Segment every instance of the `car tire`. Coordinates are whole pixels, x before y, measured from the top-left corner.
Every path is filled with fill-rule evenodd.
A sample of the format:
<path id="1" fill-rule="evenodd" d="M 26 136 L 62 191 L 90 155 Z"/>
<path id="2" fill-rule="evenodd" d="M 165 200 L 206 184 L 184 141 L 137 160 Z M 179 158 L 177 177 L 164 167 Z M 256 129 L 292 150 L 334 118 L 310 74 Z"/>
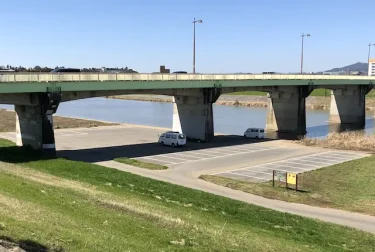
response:
<path id="1" fill-rule="evenodd" d="M 164 143 L 163 141 L 160 143 L 163 147 L 164 145 Z"/>
<path id="2" fill-rule="evenodd" d="M 258 135 L 257 137 L 256 135 L 255 139 L 259 139 Z"/>
<path id="3" fill-rule="evenodd" d="M 176 146 L 173 142 L 171 145 L 172 148 L 175 148 Z"/>

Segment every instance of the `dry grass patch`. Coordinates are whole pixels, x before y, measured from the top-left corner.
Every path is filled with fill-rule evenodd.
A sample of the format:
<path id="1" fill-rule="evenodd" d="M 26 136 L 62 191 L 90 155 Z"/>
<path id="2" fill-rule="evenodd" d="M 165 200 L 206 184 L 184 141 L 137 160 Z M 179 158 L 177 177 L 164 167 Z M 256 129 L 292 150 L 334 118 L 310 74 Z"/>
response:
<path id="1" fill-rule="evenodd" d="M 371 135 L 367 135 L 363 133 L 355 132 L 344 132 L 342 133 L 330 133 L 325 139 L 311 138 L 305 138 L 296 142 L 309 146 L 318 146 L 320 147 L 331 148 L 349 150 L 364 151 L 368 151 L 375 152 L 375 134 Z"/>

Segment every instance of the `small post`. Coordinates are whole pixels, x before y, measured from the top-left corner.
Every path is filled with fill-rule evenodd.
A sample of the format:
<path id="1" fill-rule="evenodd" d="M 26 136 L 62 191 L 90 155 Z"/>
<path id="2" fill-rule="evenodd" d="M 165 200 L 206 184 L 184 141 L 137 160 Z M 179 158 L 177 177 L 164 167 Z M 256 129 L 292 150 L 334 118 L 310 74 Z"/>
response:
<path id="1" fill-rule="evenodd" d="M 273 170 L 273 187 L 275 187 L 275 170 Z"/>
<path id="2" fill-rule="evenodd" d="M 285 179 L 286 181 L 285 180 L 286 184 L 286 189 L 288 189 L 288 174 L 286 171 L 285 175 Z"/>
<path id="3" fill-rule="evenodd" d="M 298 174 L 296 174 L 296 184 L 295 189 L 297 193 L 298 190 Z"/>

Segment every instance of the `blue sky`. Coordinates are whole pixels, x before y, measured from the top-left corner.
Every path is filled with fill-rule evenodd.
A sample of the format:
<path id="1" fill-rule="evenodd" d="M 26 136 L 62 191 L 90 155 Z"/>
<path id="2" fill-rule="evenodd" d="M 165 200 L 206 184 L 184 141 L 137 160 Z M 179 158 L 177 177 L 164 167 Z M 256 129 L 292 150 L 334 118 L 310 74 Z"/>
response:
<path id="1" fill-rule="evenodd" d="M 0 17 L 1 26 L 0 39 L 0 65 L 47 66 L 84 67 L 118 67 L 127 66 L 141 72 L 149 72 L 158 71 L 159 66 L 164 64 L 173 71 L 183 70 L 192 72 L 192 56 L 193 18 L 203 19 L 203 23 L 197 25 L 196 71 L 206 73 L 255 72 L 269 71 L 298 72 L 300 67 L 301 33 L 312 33 L 305 41 L 305 52 L 304 71 L 319 71 L 367 60 L 368 42 L 375 43 L 375 0 L 354 1 L 318 0 L 311 1 L 295 0 L 270 0 L 266 1 L 240 0 L 223 1 L 203 0 L 178 1 L 162 0 L 114 0 L 88 1 L 79 0 L 49 1 L 45 0 L 31 1 L 27 0 L 9 1 L 1 0 Z M 373 57 L 375 57 L 375 47 L 373 47 Z"/>

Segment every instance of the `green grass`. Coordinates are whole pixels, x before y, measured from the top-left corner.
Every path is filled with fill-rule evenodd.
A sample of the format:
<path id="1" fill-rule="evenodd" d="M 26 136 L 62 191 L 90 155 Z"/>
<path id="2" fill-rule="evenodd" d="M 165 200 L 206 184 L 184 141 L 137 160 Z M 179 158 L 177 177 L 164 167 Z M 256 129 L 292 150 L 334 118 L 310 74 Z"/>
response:
<path id="1" fill-rule="evenodd" d="M 375 235 L 340 226 L 271 210 L 199 191 L 91 164 L 60 159 L 43 159 L 39 153 L 15 147 L 7 141 L 0 141 L 0 160 L 8 162 L 0 164 L 0 223 L 5 227 L 0 230 L 0 235 L 35 248 L 33 251 L 42 251 L 43 246 L 51 251 L 250 251 L 372 251 L 375 246 Z"/>
<path id="2" fill-rule="evenodd" d="M 297 192 L 279 187 L 272 188 L 272 182 L 258 183 L 252 183 L 213 176 L 202 176 L 202 179 L 237 190 L 239 190 L 268 198 L 317 206 L 321 207 L 336 208 L 356 212 L 363 213 L 375 216 L 375 174 L 374 170 L 375 164 L 375 156 L 371 156 L 366 158 L 356 160 L 308 172 L 301 174 L 299 178 L 300 188 L 307 192 Z"/>
<path id="3" fill-rule="evenodd" d="M 240 92 L 236 92 L 227 94 L 230 95 L 242 95 L 259 96 L 266 96 L 267 94 L 267 92 L 255 91 L 244 91 Z M 312 96 L 330 96 L 331 93 L 330 90 L 321 88 L 320 89 L 316 89 L 309 95 Z M 367 96 L 368 97 L 375 97 L 375 90 L 371 90 Z"/>
<path id="4" fill-rule="evenodd" d="M 129 158 L 116 158 L 115 161 L 125 164 L 131 165 L 136 167 L 148 169 L 153 170 L 164 170 L 169 168 L 166 166 L 161 165 L 153 163 L 144 162 L 137 160 Z"/>

